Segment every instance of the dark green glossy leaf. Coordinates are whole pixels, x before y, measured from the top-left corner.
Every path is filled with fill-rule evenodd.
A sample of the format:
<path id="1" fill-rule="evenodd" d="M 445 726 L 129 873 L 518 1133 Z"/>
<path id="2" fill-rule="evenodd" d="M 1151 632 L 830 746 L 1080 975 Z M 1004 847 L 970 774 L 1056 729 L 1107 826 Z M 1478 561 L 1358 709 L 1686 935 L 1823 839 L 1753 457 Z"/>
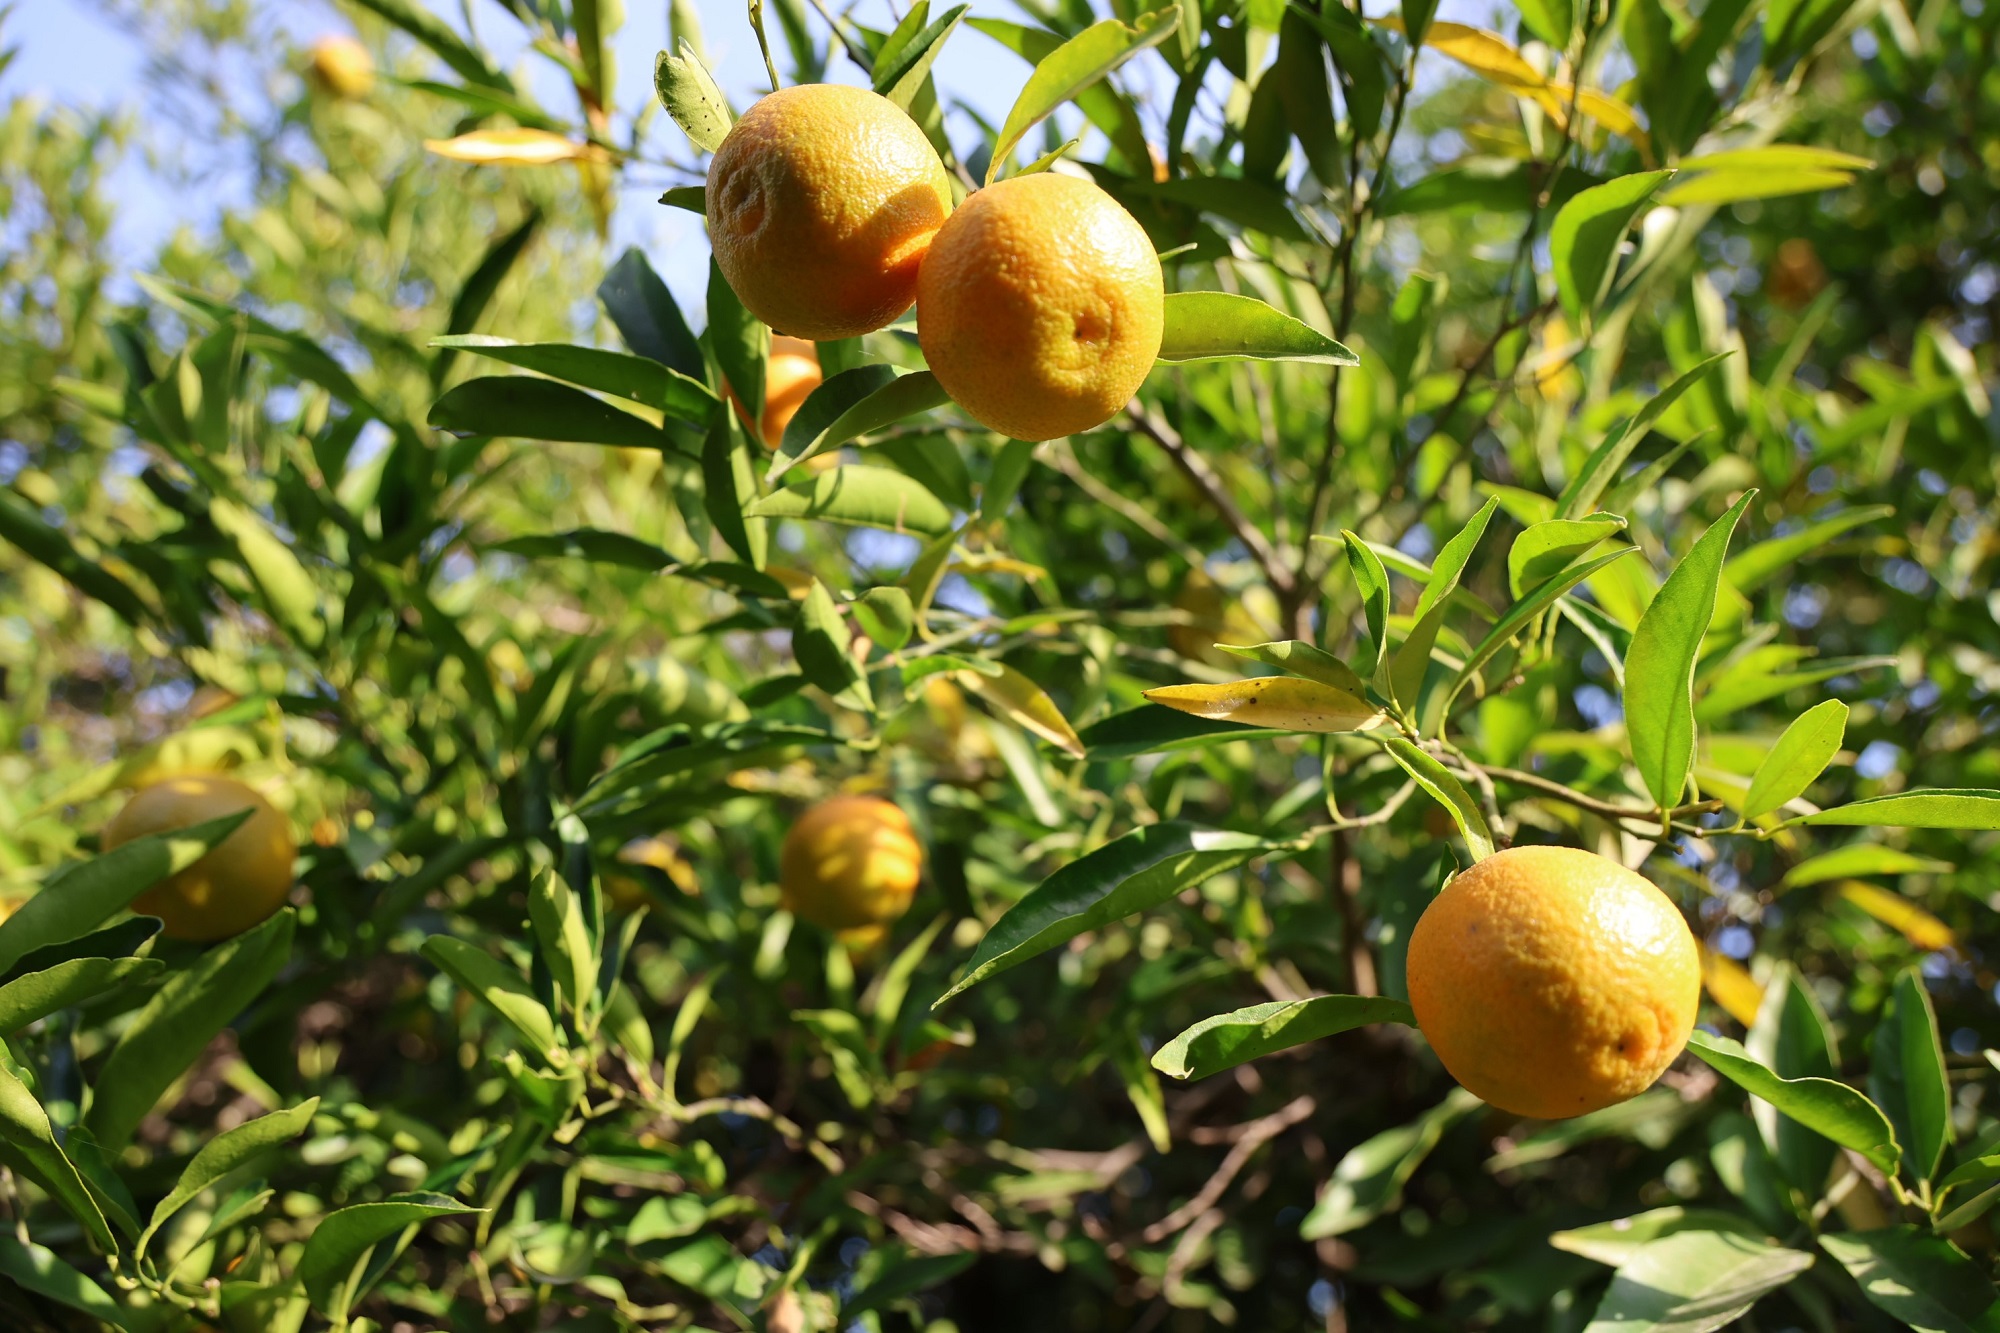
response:
<path id="1" fill-rule="evenodd" d="M 1917 1333 L 2000 1333 L 2000 1300 L 1983 1268 L 1945 1238 L 1925 1234 L 1914 1226 L 1901 1225 L 1878 1230 L 1821 1235 L 1820 1246 L 1849 1272 L 1867 1299 Z"/>
<path id="2" fill-rule="evenodd" d="M 1740 1043 L 1696 1030 L 1689 1039 L 1688 1049 L 1724 1076 L 1771 1105 L 1788 1118 L 1838 1144 L 1857 1151 L 1885 1172 L 1895 1171 L 1900 1155 L 1892 1127 L 1882 1111 L 1857 1090 L 1829 1078 L 1811 1077 L 1786 1080 L 1752 1057 Z"/>
<path id="3" fill-rule="evenodd" d="M 1391 998 L 1330 995 L 1301 1000 L 1269 1002 L 1210 1017 L 1188 1028 L 1159 1049 L 1151 1060 L 1154 1069 L 1178 1079 L 1202 1078 L 1271 1053 L 1359 1027 L 1385 1022 L 1414 1025 L 1415 1017 L 1405 1002 Z"/>
<path id="4" fill-rule="evenodd" d="M 453 433 L 677 451 L 678 445 L 662 428 L 580 390 L 552 380 L 524 376 L 480 377 L 458 384 L 435 402 L 428 416 L 428 425 Z"/>
<path id="5" fill-rule="evenodd" d="M 1888 1117 L 1904 1150 L 1904 1162 L 1915 1180 L 1928 1180 L 1936 1175 L 1952 1137 L 1951 1097 L 1935 1014 L 1920 971 L 1910 967 L 1898 975 L 1875 1032 L 1868 1082 L 1870 1094 Z"/>

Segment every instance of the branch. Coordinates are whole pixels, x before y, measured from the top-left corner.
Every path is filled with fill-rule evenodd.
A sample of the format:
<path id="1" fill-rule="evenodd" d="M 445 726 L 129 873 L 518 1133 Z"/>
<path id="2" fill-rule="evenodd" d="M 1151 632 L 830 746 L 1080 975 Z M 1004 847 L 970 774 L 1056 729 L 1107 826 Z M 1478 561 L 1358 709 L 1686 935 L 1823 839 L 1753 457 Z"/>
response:
<path id="1" fill-rule="evenodd" d="M 1197 1142 L 1215 1142 L 1233 1138 L 1235 1143 L 1215 1172 L 1197 1194 L 1184 1205 L 1145 1229 L 1141 1236 L 1147 1244 L 1156 1243 L 1209 1213 L 1256 1151 L 1272 1138 L 1311 1116 L 1316 1109 L 1316 1100 L 1309 1095 L 1302 1095 L 1277 1111 L 1253 1121 L 1219 1130 L 1194 1130 L 1189 1137 Z"/>
<path id="2" fill-rule="evenodd" d="M 1476 764 L 1466 761 L 1467 770 L 1478 770 L 1493 779 L 1529 788 L 1588 812 L 1611 818 L 1656 821 L 1660 812 L 1652 808 L 1609 802 L 1580 793 L 1562 784 L 1533 773 L 1502 767 Z M 1678 806 L 1667 812 L 1671 816 L 1692 816 L 1721 810 L 1725 803 L 1718 798 Z"/>
<path id="3" fill-rule="evenodd" d="M 1163 449 L 1189 478 L 1255 560 L 1275 592 L 1282 597 L 1289 594 L 1297 582 L 1292 572 L 1280 559 L 1278 553 L 1261 530 L 1251 523 L 1207 460 L 1193 450 L 1165 420 L 1156 416 L 1135 398 L 1126 408 L 1127 415 L 1139 432 Z"/>

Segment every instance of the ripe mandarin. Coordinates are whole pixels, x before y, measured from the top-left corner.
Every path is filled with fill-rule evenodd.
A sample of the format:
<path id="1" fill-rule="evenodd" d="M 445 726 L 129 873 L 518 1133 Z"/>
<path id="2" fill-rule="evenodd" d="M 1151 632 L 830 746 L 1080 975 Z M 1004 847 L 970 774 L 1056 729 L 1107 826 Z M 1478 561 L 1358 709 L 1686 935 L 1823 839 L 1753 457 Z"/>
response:
<path id="1" fill-rule="evenodd" d="M 821 802 L 805 812 L 788 832 L 781 852 L 780 877 L 782 904 L 797 916 L 833 931 L 850 931 L 889 924 L 907 912 L 920 880 L 923 853 L 909 819 L 897 805 L 876 796 L 840 796 Z"/>
<path id="2" fill-rule="evenodd" d="M 352 37 L 331 33 L 315 42 L 310 53 L 309 76 L 314 84 L 336 97 L 350 100 L 366 97 L 373 89 L 375 72 L 372 58 L 366 47 Z"/>
<path id="3" fill-rule="evenodd" d="M 772 338 L 765 374 L 765 405 L 762 417 L 756 426 L 758 436 L 769 448 L 776 449 L 781 443 L 786 428 L 805 400 L 824 379 L 815 343 L 800 338 L 778 335 Z M 728 398 L 746 427 L 751 425 L 747 412 L 733 388 L 728 388 Z"/>
<path id="4" fill-rule="evenodd" d="M 107 851 L 146 835 L 182 829 L 247 808 L 254 813 L 202 858 L 140 894 L 130 905 L 136 913 L 160 917 L 167 937 L 205 942 L 237 935 L 272 915 L 284 902 L 292 886 L 296 844 L 287 819 L 251 786 L 218 774 L 190 773 L 168 778 L 139 790 L 107 825 L 102 842 Z"/>
<path id="5" fill-rule="evenodd" d="M 1698 948 L 1678 908 L 1653 883 L 1605 858 L 1577 849 L 1529 845 L 1495 853 L 1455 878 L 1426 909 L 1410 937 L 1407 970 L 1410 998 L 1419 1026 L 1452 1077 L 1488 1103 L 1514 1114 L 1546 1120 L 1580 1115 L 1628 1099 L 1650 1086 L 1683 1049 L 1694 1022 L 1702 983 Z"/>
<path id="6" fill-rule="evenodd" d="M 734 125 L 712 159 L 707 179 L 707 215 L 716 263 L 745 308 L 778 332 L 821 341 L 855 336 L 886 326 L 909 308 L 915 296 L 919 264 L 951 209 L 952 193 L 944 167 L 920 128 L 898 106 L 872 91 L 831 83 L 784 88 L 761 99 Z"/>
<path id="7" fill-rule="evenodd" d="M 946 391 L 979 423 L 1014 438 L 1036 442 L 1095 428 L 1122 409 L 1149 374 L 1162 342 L 1164 313 L 1162 273 L 1151 240 L 1126 210 L 1094 183 L 1066 175 L 1043 171 L 998 182 L 969 196 L 940 230 L 924 263 L 918 286 L 918 336 L 929 367 Z"/>

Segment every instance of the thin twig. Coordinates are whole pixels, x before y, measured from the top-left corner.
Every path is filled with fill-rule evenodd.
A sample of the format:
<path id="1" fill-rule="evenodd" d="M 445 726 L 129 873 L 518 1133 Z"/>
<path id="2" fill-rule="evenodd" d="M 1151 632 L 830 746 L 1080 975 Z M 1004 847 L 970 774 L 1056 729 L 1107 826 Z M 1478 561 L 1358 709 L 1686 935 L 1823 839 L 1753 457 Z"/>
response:
<path id="1" fill-rule="evenodd" d="M 1268 538 L 1245 515 L 1207 460 L 1189 447 L 1171 426 L 1135 399 L 1126 408 L 1127 415 L 1139 432 L 1166 452 L 1203 495 L 1258 564 L 1273 589 L 1282 597 L 1290 594 L 1295 582 L 1292 571 L 1284 565 Z"/>
<path id="2" fill-rule="evenodd" d="M 1038 451 L 1038 455 L 1076 483 L 1091 498 L 1113 510 L 1150 537 L 1173 550 L 1194 569 L 1206 564 L 1206 556 L 1159 520 L 1132 501 L 1104 484 L 1085 470 L 1076 458 L 1067 439 L 1052 442 Z"/>
<path id="3" fill-rule="evenodd" d="M 1198 1142 L 1234 1141 L 1231 1150 L 1199 1192 L 1184 1205 L 1148 1227 L 1141 1235 L 1147 1244 L 1157 1243 L 1206 1214 L 1212 1209 L 1256 1151 L 1271 1139 L 1311 1116 L 1318 1106 L 1311 1095 L 1301 1095 L 1276 1111 L 1252 1121 L 1218 1130 L 1194 1130 L 1189 1139 Z"/>

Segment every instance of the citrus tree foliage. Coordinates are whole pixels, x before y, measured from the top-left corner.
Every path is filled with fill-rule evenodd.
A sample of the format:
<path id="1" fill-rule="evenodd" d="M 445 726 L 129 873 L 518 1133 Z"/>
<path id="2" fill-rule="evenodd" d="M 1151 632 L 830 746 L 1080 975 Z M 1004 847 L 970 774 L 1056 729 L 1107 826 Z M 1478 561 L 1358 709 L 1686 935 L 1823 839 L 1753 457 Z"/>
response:
<path id="1" fill-rule="evenodd" d="M 0 1156 L 13 1228 L 0 1239 L 0 1303 L 11 1328 L 283 1328 L 1722 1328 L 1993 1327 L 1991 1205 L 2000 1200 L 1990 895 L 2000 803 L 1988 696 L 2000 667 L 1993 601 L 1994 48 L 2000 9 L 1927 0 L 1533 0 L 1490 32 L 1438 18 L 1433 4 L 1025 4 L 1017 20 L 914 5 L 888 33 L 815 4 L 673 12 L 654 90 L 614 88 L 609 0 L 487 6 L 555 77 L 502 68 L 466 30 L 409 0 L 361 0 L 356 15 L 390 71 L 365 90 L 302 83 L 250 9 L 218 7 L 189 48 L 234 50 L 271 72 L 275 111 L 196 120 L 264 165 L 254 201 L 211 238 L 172 241 L 126 307 L 106 294 L 106 128 L 21 103 L 0 124 L 7 234 L 0 395 L 7 879 L 20 905 L 0 927 Z M 718 278 L 685 310 L 639 252 L 600 256 L 595 238 L 622 193 L 700 212 L 702 163 L 736 113 L 706 71 L 700 28 L 762 43 L 773 81 L 865 80 L 911 112 L 965 188 L 1027 170 L 1084 171 L 1135 214 L 1164 258 L 1168 338 L 1140 397 L 1099 431 L 1033 446 L 973 427 L 928 377 L 907 325 L 819 348 L 825 378 L 769 452 L 727 404 L 758 401 L 770 339 Z M 1454 1088 L 1410 1023 L 1402 959 L 1411 927 L 1446 875 L 1516 841 L 1576 844 L 1639 868 L 1678 899 L 1704 942 L 1704 1029 L 1654 1090 L 1576 1121 L 1521 1124 Z M 208 950 L 165 940 L 124 905 L 231 831 L 226 820 L 104 851 L 96 836 L 126 788 L 183 768 L 240 767 L 310 834 L 292 907 Z M 777 845 L 807 801 L 850 788 L 889 793 L 914 817 L 930 858 L 917 907 L 873 950 L 854 950 L 778 910 Z M 959 112 L 932 63 L 949 41 L 1017 72 L 1021 98 L 999 126 Z"/>

